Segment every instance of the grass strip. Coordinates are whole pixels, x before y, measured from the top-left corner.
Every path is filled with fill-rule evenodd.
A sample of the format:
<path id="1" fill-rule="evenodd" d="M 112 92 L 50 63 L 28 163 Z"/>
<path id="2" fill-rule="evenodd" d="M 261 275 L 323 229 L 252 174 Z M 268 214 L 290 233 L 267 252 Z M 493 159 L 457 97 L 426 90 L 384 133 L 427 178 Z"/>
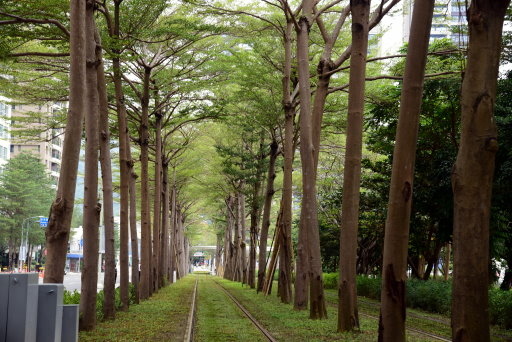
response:
<path id="1" fill-rule="evenodd" d="M 175 283 L 163 288 L 157 293 L 153 294 L 151 298 L 136 305 L 131 306 L 128 312 L 117 312 L 115 321 L 105 321 L 98 324 L 94 331 L 87 332 L 81 332 L 79 336 L 80 342 L 96 342 L 113 341 L 117 342 L 154 341 L 182 341 L 185 333 L 186 324 L 191 302 L 191 298 L 194 286 L 195 278 L 191 276 L 188 276 Z"/>
<path id="2" fill-rule="evenodd" d="M 214 283 L 212 277 L 201 275 L 194 276 L 199 279 L 197 298 L 197 306 L 195 332 L 195 341 L 199 342 L 203 341 L 207 342 L 214 341 L 266 341 L 266 339 L 262 334 L 222 290 L 218 285 Z"/>
<path id="3" fill-rule="evenodd" d="M 309 311 L 294 311 L 292 305 L 282 304 L 279 299 L 275 295 L 269 296 L 265 296 L 258 294 L 252 289 L 246 286 L 219 278 L 215 278 L 239 301 L 244 305 L 259 322 L 279 341 L 306 341 L 310 342 L 329 341 L 341 341 L 373 342 L 377 340 L 378 321 L 361 315 L 360 320 L 361 331 L 350 333 L 337 333 L 337 308 L 331 305 L 327 307 L 328 315 L 328 319 L 324 320 L 313 320 L 309 319 Z M 432 341 L 432 339 L 408 332 L 407 335 L 408 341 L 421 342 L 428 341 Z"/>

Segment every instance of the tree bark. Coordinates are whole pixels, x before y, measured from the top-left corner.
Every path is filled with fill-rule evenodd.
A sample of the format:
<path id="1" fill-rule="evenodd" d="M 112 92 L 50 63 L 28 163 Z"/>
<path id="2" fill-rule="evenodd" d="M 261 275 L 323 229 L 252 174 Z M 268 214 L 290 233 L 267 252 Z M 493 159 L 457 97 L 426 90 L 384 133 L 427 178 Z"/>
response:
<path id="1" fill-rule="evenodd" d="M 66 133 L 63 146 L 61 170 L 56 198 L 51 207 L 46 235 L 47 256 L 44 279 L 45 283 L 63 283 L 67 247 L 74 204 L 77 173 L 79 158 L 85 108 L 86 72 L 86 55 L 85 10 L 86 0 L 71 0 L 70 5 L 70 77 L 69 108 L 65 131 Z"/>
<path id="2" fill-rule="evenodd" d="M 137 211 L 136 188 L 136 182 L 137 176 L 133 170 L 133 161 L 130 164 L 130 173 L 129 194 L 130 198 L 129 205 L 129 212 L 130 234 L 131 241 L 132 261 L 132 284 L 134 287 L 134 297 L 135 304 L 139 304 L 139 296 L 140 292 L 139 287 L 140 282 L 139 275 L 140 277 L 139 258 L 139 243 L 137 229 Z M 127 147 L 128 157 L 131 162 L 132 160 L 129 145 Z"/>
<path id="3" fill-rule="evenodd" d="M 250 220 L 250 248 L 249 259 L 248 280 L 248 284 L 251 288 L 255 288 L 256 266 L 256 252 L 258 241 L 258 229 L 259 221 L 260 201 L 260 197 L 261 179 L 254 181 L 252 193 L 253 192 L 251 205 Z M 259 273 L 259 267 L 258 270 Z"/>
<path id="4" fill-rule="evenodd" d="M 122 309 L 126 310 L 128 305 L 126 294 L 128 290 L 128 256 L 129 208 L 129 195 L 131 159 L 128 158 L 129 148 L 129 136 L 127 122 L 127 116 L 125 100 L 122 81 L 122 74 L 120 58 L 121 49 L 117 48 L 113 50 L 112 66 L 113 70 L 113 79 L 116 101 L 116 108 L 118 119 L 119 141 L 120 186 L 120 262 L 120 278 L 123 295 Z M 112 37 L 117 43 L 120 39 L 120 7 L 121 1 L 114 1 L 114 23 Z"/>
<path id="5" fill-rule="evenodd" d="M 280 211 L 282 214 L 281 221 L 281 247 L 279 251 L 279 297 L 283 303 L 290 303 L 292 299 L 292 245 L 291 236 L 293 185 L 292 180 L 294 152 L 293 140 L 295 135 L 294 126 L 295 110 L 295 106 L 291 97 L 291 90 L 292 38 L 293 23 L 288 19 L 285 33 L 283 37 L 285 54 L 284 57 L 283 89 L 283 107 L 285 116 L 283 150 L 284 161 L 283 170 L 283 182 L 281 208 Z"/>
<path id="6" fill-rule="evenodd" d="M 152 252 L 153 254 L 152 259 L 153 291 L 157 291 L 159 287 L 159 266 L 160 244 L 160 227 L 162 211 L 161 208 L 162 200 L 161 202 L 162 190 L 162 137 L 161 133 L 162 123 L 162 115 L 159 111 L 154 114 L 156 119 L 155 132 L 156 137 L 155 140 L 155 171 L 154 178 L 155 187 L 154 191 L 153 224 L 153 239 Z"/>
<path id="7" fill-rule="evenodd" d="M 510 0 L 485 1 L 481 0 L 473 0 L 468 10 L 469 36 L 467 66 L 461 90 L 461 138 L 458 154 L 452 173 L 452 185 L 454 196 L 454 223 L 453 240 L 454 260 L 452 314 L 452 337 L 454 341 L 477 341 L 484 342 L 490 340 L 488 301 L 489 224 L 490 216 L 491 194 L 495 157 L 498 148 L 496 127 L 493 113 L 495 100 L 501 44 L 501 39 L 504 17 Z"/>
<path id="8" fill-rule="evenodd" d="M 268 169 L 264 204 L 263 209 L 262 224 L 260 234 L 259 254 L 258 261 L 259 265 L 258 270 L 258 275 L 257 290 L 258 292 L 262 290 L 265 276 L 266 268 L 267 247 L 268 233 L 270 225 L 270 218 L 272 199 L 275 192 L 274 187 L 274 181 L 276 177 L 275 167 L 278 154 L 278 144 L 274 134 L 270 145 L 270 149 Z"/>
<path id="9" fill-rule="evenodd" d="M 346 131 L 346 149 L 344 165 L 343 190 L 341 218 L 340 241 L 340 277 L 338 293 L 339 298 L 338 313 L 338 331 L 343 332 L 359 329 L 359 321 L 357 303 L 356 266 L 357 259 L 360 186 L 362 149 L 364 100 L 365 90 L 366 61 L 368 42 L 368 24 L 370 8 L 370 0 L 352 0 L 350 5 L 352 17 L 352 50 L 350 62 L 350 74 L 348 104 L 348 119 Z"/>
<path id="10" fill-rule="evenodd" d="M 445 249 L 444 253 L 445 253 L 443 260 L 443 274 L 445 282 L 447 279 L 448 281 L 449 273 L 450 258 L 451 250 L 451 246 L 449 242 L 445 244 Z"/>
<path id="11" fill-rule="evenodd" d="M 168 163 L 163 161 L 162 166 L 162 180 L 163 196 L 162 217 L 161 232 L 160 247 L 159 251 L 160 253 L 159 260 L 160 258 L 159 269 L 159 287 L 163 287 L 165 285 L 165 281 L 169 279 L 168 278 L 169 270 L 168 272 L 169 264 L 168 256 L 169 254 L 169 206 L 170 198 L 169 194 L 168 173 Z"/>
<path id="12" fill-rule="evenodd" d="M 242 284 L 247 283 L 247 261 L 246 242 L 246 238 L 245 215 L 245 195 L 240 191 L 238 195 L 239 209 L 240 236 L 240 266 L 241 280 Z"/>
<path id="13" fill-rule="evenodd" d="M 97 88 L 99 100 L 99 125 L 100 161 L 102 178 L 103 204 L 103 214 L 105 246 L 104 294 L 103 313 L 105 319 L 115 319 L 115 266 L 114 225 L 113 198 L 112 171 L 110 148 L 109 112 L 104 67 L 101 44 L 101 40 L 97 28 L 95 31 L 95 38 L 97 43 L 96 50 L 96 57 L 99 62 L 97 78 Z"/>
<path id="14" fill-rule="evenodd" d="M 170 232 L 169 261 L 170 265 L 169 269 L 170 283 L 174 282 L 174 273 L 176 270 L 176 237 L 175 233 L 176 227 L 176 219 L 177 215 L 176 204 L 176 176 L 175 174 L 176 172 L 174 168 L 173 173 L 173 179 L 171 195 L 171 219 Z"/>
<path id="15" fill-rule="evenodd" d="M 309 32 L 313 10 L 313 0 L 303 0 L 302 5 L 303 14 L 299 21 L 297 32 L 297 52 L 300 94 L 300 136 L 301 140 L 300 147 L 302 166 L 302 177 L 303 185 L 302 204 L 299 231 L 298 259 L 297 268 L 295 309 L 304 309 L 307 305 L 307 298 L 305 280 L 309 280 L 310 300 L 310 318 L 315 319 L 327 318 L 324 294 L 318 225 L 316 194 L 316 165 L 314 155 L 315 153 L 312 134 L 313 132 L 311 106 L 311 92 L 309 68 Z"/>
<path id="16" fill-rule="evenodd" d="M 151 277 L 151 234 L 150 215 L 149 184 L 148 163 L 149 125 L 149 83 L 151 72 L 151 68 L 144 68 L 143 95 L 141 101 L 142 112 L 141 119 L 141 125 L 139 129 L 140 146 L 141 176 L 141 219 L 142 223 L 141 232 L 141 264 L 140 299 L 146 299 L 152 294 Z"/>
<path id="17" fill-rule="evenodd" d="M 427 51 L 434 4 L 434 0 L 417 0 L 414 5 L 413 15 L 403 83 L 398 124 L 394 149 L 392 171 L 388 205 L 388 211 L 385 229 L 381 302 L 381 310 L 379 328 L 379 341 L 405 341 L 405 288 L 409 226 L 412 197 L 414 169 L 419 117 L 421 103 Z"/>
<path id="18" fill-rule="evenodd" d="M 99 109 L 98 82 L 97 78 L 99 62 L 96 55 L 97 46 L 94 37 L 96 26 L 94 18 L 94 6 L 92 2 L 88 2 L 86 8 L 86 35 L 87 39 L 86 48 L 86 77 L 87 87 L 86 91 L 87 101 L 87 114 L 85 118 L 86 143 L 85 156 L 84 197 L 83 217 L 84 265 L 81 275 L 80 320 L 80 330 L 92 330 L 96 324 L 96 306 L 98 271 L 99 233 L 99 225 L 101 206 L 98 202 L 98 188 L 99 126 Z"/>

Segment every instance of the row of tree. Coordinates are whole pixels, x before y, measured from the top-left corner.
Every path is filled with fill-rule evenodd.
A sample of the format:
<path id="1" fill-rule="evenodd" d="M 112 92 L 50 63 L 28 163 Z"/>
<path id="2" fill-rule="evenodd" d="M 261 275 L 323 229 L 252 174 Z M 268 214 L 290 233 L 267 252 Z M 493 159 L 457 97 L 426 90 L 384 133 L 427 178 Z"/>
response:
<path id="1" fill-rule="evenodd" d="M 309 308 L 311 318 L 326 318 L 322 276 L 323 222 L 326 217 L 341 227 L 339 266 L 340 270 L 339 331 L 358 329 L 355 274 L 382 271 L 383 279 L 381 334 L 383 340 L 404 340 L 406 265 L 418 271 L 421 258 L 435 264 L 453 218 L 445 204 L 452 201 L 446 190 L 429 186 L 438 180 L 414 171 L 417 142 L 423 154 L 418 162 L 438 170 L 439 182 L 449 188 L 452 174 L 455 197 L 454 234 L 454 286 L 453 335 L 461 340 L 488 340 L 489 334 L 485 310 L 476 311 L 464 297 L 470 295 L 478 299 L 480 309 L 486 304 L 489 224 L 490 189 L 496 136 L 492 123 L 502 22 L 509 1 L 473 1 L 469 9 L 469 47 L 462 90 L 461 127 L 458 123 L 458 102 L 453 95 L 454 78 L 433 79 L 423 86 L 434 0 L 416 0 L 407 52 L 404 65 L 397 66 L 394 75 L 380 75 L 381 66 L 368 63 L 389 58 L 376 56 L 368 48 L 369 33 L 399 1 L 385 0 L 371 7 L 367 0 L 322 2 L 309 0 L 293 3 L 283 0 L 233 7 L 213 2 L 178 2 L 131 0 L 96 1 L 72 0 L 69 21 L 66 6 L 44 7 L 33 1 L 23 6 L 5 5 L 1 28 L 10 39 L 0 50 L 7 61 L 5 69 L 19 80 L 7 88 L 14 95 L 27 88 L 28 79 L 36 81 L 27 93 L 44 100 L 40 90 L 56 84 L 46 96 L 69 100 L 62 172 L 47 234 L 48 257 L 45 281 L 61 282 L 73 203 L 83 119 L 85 113 L 86 161 L 84 211 L 86 258 L 82 295 L 82 328 L 91 329 L 94 325 L 98 223 L 102 209 L 106 228 L 105 317 L 113 317 L 113 189 L 118 188 L 121 203 L 120 248 L 121 299 L 125 310 L 128 305 L 128 239 L 132 241 L 132 282 L 143 300 L 159 289 L 175 270 L 180 278 L 188 271 L 187 229 L 191 237 L 195 221 L 212 223 L 217 237 L 217 271 L 230 279 L 241 281 L 268 294 L 276 267 L 279 271 L 279 296 L 299 310 Z M 438 61 L 427 70 L 431 77 L 460 73 L 461 58 L 450 45 L 431 47 Z M 118 187 L 113 185 L 109 133 L 118 148 L 120 174 Z M 409 223 L 414 209 L 412 236 L 423 246 L 408 257 Z M 136 220 L 140 209 L 141 226 L 140 275 L 139 280 Z M 101 160 L 102 207 L 98 201 L 97 159 Z M 317 203 L 317 197 L 328 200 L 340 215 L 326 215 L 324 201 Z M 292 229 L 294 207 L 300 201 L 301 211 L 297 230 Z M 300 155 L 300 179 L 293 179 L 296 149 Z M 435 122 L 428 135 L 417 129 L 424 120 Z M 400 80 L 399 87 L 365 81 L 385 79 Z M 367 97 L 374 99 L 367 122 L 363 121 Z M 280 207 L 275 209 L 276 179 L 280 180 Z M 370 151 L 363 150 L 363 126 L 369 129 L 367 141 Z M 459 150 L 454 173 L 448 154 Z M 430 95 L 446 86 L 446 96 L 438 100 Z M 476 131 L 480 148 L 467 146 Z M 383 99 L 378 103 L 373 95 L 383 85 Z M 272 253 L 266 261 L 268 241 L 273 234 Z M 415 206 L 424 212 L 411 208 L 414 182 L 419 191 L 414 192 Z M 468 246 L 483 254 L 469 258 Z M 377 223 L 384 237 L 369 229 Z M 346 138 L 344 155 L 337 139 Z M 69 99 L 66 90 L 69 61 Z M 463 234 L 469 227 L 479 234 Z M 476 158 L 473 165 L 462 156 Z M 431 104 L 433 119 L 426 118 Z M 383 164 L 382 154 L 393 162 Z M 422 98 L 424 119 L 419 117 Z M 37 30 L 19 30 L 27 25 Z M 383 201 L 389 192 L 387 210 Z M 472 176 L 467 170 L 482 172 Z"/>

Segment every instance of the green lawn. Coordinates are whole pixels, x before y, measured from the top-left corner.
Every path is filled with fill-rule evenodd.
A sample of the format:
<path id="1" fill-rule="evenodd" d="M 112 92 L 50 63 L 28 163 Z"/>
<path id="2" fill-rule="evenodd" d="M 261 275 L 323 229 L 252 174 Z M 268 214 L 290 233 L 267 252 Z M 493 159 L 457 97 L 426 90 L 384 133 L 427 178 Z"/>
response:
<path id="1" fill-rule="evenodd" d="M 220 287 L 213 282 L 212 277 L 206 276 L 198 276 L 200 280 L 198 285 L 195 336 L 195 341 L 202 341 L 206 342 L 213 341 L 231 341 L 235 342 L 240 341 L 267 341 L 260 332 L 223 291 Z"/>
<path id="2" fill-rule="evenodd" d="M 91 342 L 124 341 L 128 342 L 143 341 L 183 341 L 193 289 L 195 281 L 195 277 L 189 276 L 180 280 L 176 283 L 162 289 L 148 300 L 141 302 L 141 304 L 131 306 L 128 312 L 118 312 L 114 321 L 107 321 L 99 323 L 94 331 L 88 332 L 81 332 L 79 338 L 80 342 Z"/>
<path id="3" fill-rule="evenodd" d="M 183 279 L 161 290 L 150 299 L 130 308 L 129 312 L 119 312 L 115 321 L 101 322 L 93 332 L 81 332 L 79 340 L 84 342 L 115 341 L 183 341 L 195 279 L 199 279 L 195 331 L 194 335 L 197 342 L 234 341 L 254 342 L 266 340 L 263 336 L 215 282 L 219 283 L 226 289 L 279 341 L 293 342 L 308 341 L 343 341 L 372 342 L 377 340 L 378 320 L 364 315 L 379 316 L 379 302 L 361 298 L 359 303 L 361 332 L 340 334 L 336 331 L 337 323 L 337 295 L 335 290 L 326 290 L 325 294 L 327 302 L 328 320 L 309 320 L 309 311 L 294 311 L 292 305 L 282 304 L 275 294 L 268 296 L 258 294 L 247 286 L 208 275 L 189 275 Z M 427 313 L 417 310 L 408 310 L 407 324 L 411 327 L 450 338 L 449 317 Z M 494 333 L 501 336 L 493 336 L 493 341 L 510 341 L 510 332 L 492 329 Z M 422 342 L 433 340 L 408 330 L 407 335 L 408 341 Z"/>

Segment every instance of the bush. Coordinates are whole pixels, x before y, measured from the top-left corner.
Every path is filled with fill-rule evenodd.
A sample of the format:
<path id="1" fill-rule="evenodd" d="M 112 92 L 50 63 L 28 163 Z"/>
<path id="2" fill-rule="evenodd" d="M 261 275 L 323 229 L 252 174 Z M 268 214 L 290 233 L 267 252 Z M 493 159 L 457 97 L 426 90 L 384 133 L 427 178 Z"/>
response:
<path id="1" fill-rule="evenodd" d="M 80 304 L 80 294 L 76 289 L 72 292 L 64 290 L 63 303 L 66 304 Z M 96 317 L 99 322 L 103 320 L 104 290 L 100 290 L 97 294 L 96 303 Z M 120 289 L 118 286 L 115 290 L 115 301 L 114 303 L 116 310 L 120 310 L 122 306 L 120 295 Z M 131 282 L 129 285 L 129 305 L 135 305 L 135 287 Z"/>
<path id="2" fill-rule="evenodd" d="M 371 298 L 376 300 L 380 300 L 381 284 L 381 278 L 372 278 L 364 276 L 357 276 L 357 295 Z"/>
<path id="3" fill-rule="evenodd" d="M 451 281 L 437 280 L 427 280 L 409 279 L 406 284 L 406 307 L 421 309 L 430 312 L 445 314 L 449 315 L 451 311 L 452 287 Z M 493 288 L 489 290 L 489 301 L 490 323 L 495 325 L 499 325 L 507 329 L 512 329 L 512 291 L 505 291 Z M 377 300 L 380 300 L 381 286 L 381 278 L 372 278 L 365 276 L 357 276 L 357 291 L 358 295 Z M 337 289 L 337 273 L 324 273 L 324 287 L 327 289 Z"/>
<path id="4" fill-rule="evenodd" d="M 490 320 L 491 324 L 495 324 L 500 325 L 508 329 L 512 329 L 512 291 L 505 291 L 498 289 L 491 289 L 489 292 L 489 302 Z"/>
<path id="5" fill-rule="evenodd" d="M 79 304 L 80 302 L 80 293 L 76 290 L 75 290 L 72 292 L 65 290 L 64 289 L 63 299 L 63 303 L 66 304 Z"/>
<path id="6" fill-rule="evenodd" d="M 426 311 L 444 314 L 450 314 L 451 298 L 451 281 L 437 280 L 429 280 L 427 281 L 415 279 L 409 279 L 406 284 L 406 304 L 408 307 L 421 309 Z"/>
<path id="7" fill-rule="evenodd" d="M 323 276 L 324 288 L 329 289 L 337 289 L 338 287 L 338 273 L 324 273 Z"/>

